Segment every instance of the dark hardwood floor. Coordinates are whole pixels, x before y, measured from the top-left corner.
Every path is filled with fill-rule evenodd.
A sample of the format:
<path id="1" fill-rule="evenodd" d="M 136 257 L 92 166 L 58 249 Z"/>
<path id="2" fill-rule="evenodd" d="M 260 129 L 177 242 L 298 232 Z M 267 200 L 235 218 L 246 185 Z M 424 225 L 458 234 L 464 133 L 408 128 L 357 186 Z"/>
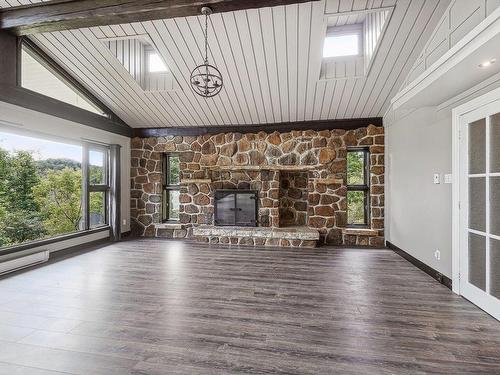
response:
<path id="1" fill-rule="evenodd" d="M 0 280 L 0 374 L 46 375 L 53 374 L 136 374 L 393 374 L 500 374 L 500 323 L 489 316 L 389 250 L 339 250 L 324 248 L 309 250 L 234 248 L 162 240 L 129 240 L 71 257 Z"/>

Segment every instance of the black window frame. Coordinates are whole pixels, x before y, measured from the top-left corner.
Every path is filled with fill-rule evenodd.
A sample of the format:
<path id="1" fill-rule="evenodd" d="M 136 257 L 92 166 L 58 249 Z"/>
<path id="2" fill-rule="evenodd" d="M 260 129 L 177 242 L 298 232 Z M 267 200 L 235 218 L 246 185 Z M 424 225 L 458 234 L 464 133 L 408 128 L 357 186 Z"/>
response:
<path id="1" fill-rule="evenodd" d="M 162 156 L 162 222 L 171 222 L 175 223 L 179 222 L 179 218 L 171 218 L 169 215 L 169 209 L 170 195 L 171 191 L 180 191 L 180 169 L 179 172 L 178 184 L 171 184 L 169 180 L 170 178 L 170 160 L 173 156 L 179 158 L 179 153 L 164 153 Z"/>
<path id="2" fill-rule="evenodd" d="M 91 230 L 109 226 L 110 194 L 111 187 L 110 178 L 110 146 L 93 143 L 89 143 L 85 142 L 83 145 L 83 156 L 82 171 L 84 178 L 82 203 L 84 208 L 84 230 Z M 96 226 L 91 226 L 90 219 L 90 196 L 92 192 L 104 192 L 104 213 L 105 215 L 103 224 Z M 91 151 L 104 152 L 104 161 L 103 165 L 104 179 L 102 183 L 96 184 L 92 184 L 90 180 L 90 160 L 89 156 Z"/>
<path id="3" fill-rule="evenodd" d="M 368 147 L 349 147 L 347 150 L 346 160 L 347 158 L 346 175 L 346 185 L 347 189 L 346 200 L 346 204 L 347 220 L 346 227 L 353 228 L 370 228 L 370 213 L 371 209 L 370 186 L 370 152 Z M 364 223 L 360 224 L 349 224 L 349 210 L 347 201 L 348 195 L 350 191 L 360 191 L 364 193 Z M 364 164 L 364 169 L 363 174 L 364 180 L 364 184 L 350 185 L 347 176 L 349 168 L 348 161 L 348 154 L 351 152 L 363 152 Z"/>

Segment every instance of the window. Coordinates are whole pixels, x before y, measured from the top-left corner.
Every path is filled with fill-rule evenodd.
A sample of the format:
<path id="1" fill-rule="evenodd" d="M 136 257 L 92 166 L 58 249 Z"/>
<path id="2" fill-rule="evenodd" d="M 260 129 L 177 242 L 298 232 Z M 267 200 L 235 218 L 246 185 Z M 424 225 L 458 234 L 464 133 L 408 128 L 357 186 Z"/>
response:
<path id="1" fill-rule="evenodd" d="M 101 115 L 106 116 L 107 114 L 74 86 L 66 80 L 47 62 L 33 50 L 29 48 L 23 42 L 21 54 L 21 86 L 25 88 L 83 109 Z"/>
<path id="2" fill-rule="evenodd" d="M 108 193 L 107 148 L 103 146 L 85 145 L 76 142 L 36 137 L 0 130 L 0 248 L 10 247 L 26 243 L 78 232 L 107 224 L 108 210 L 107 197 Z M 90 221 L 86 219 L 89 212 Z M 89 183 L 87 190 L 86 179 Z"/>
<path id="3" fill-rule="evenodd" d="M 169 71 L 158 53 L 154 50 L 147 50 L 146 52 L 147 60 L 148 72 L 151 73 L 161 73 Z"/>
<path id="4" fill-rule="evenodd" d="M 361 54 L 361 30 L 359 27 L 337 27 L 329 30 L 325 38 L 323 49 L 323 58 L 343 57 L 352 56 L 356 56 Z M 353 26 L 357 25 L 349 25 Z"/>
<path id="5" fill-rule="evenodd" d="M 179 218 L 179 205 L 180 185 L 179 156 L 176 154 L 165 154 L 162 161 L 163 168 L 163 182 L 162 199 L 163 203 L 162 208 L 162 217 L 163 221 L 177 221 Z"/>
<path id="6" fill-rule="evenodd" d="M 87 225 L 88 229 L 104 226 L 108 224 L 108 195 L 110 190 L 108 169 L 109 161 L 109 151 L 107 147 L 95 145 L 86 145 L 88 160 L 88 187 L 87 196 L 88 212 Z"/>
<path id="7" fill-rule="evenodd" d="M 369 208 L 370 204 L 369 189 L 369 153 L 368 149 L 362 148 L 354 148 L 348 150 L 347 157 L 347 222 L 348 226 L 368 226 L 369 220 Z"/>

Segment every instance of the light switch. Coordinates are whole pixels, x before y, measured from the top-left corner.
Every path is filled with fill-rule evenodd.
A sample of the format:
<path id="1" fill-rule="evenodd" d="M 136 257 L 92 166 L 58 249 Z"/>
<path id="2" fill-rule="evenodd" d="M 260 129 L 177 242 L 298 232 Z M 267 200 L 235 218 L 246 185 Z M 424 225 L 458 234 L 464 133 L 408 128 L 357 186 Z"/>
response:
<path id="1" fill-rule="evenodd" d="M 447 184 L 451 184 L 453 183 L 452 179 L 452 177 L 453 179 L 452 174 L 445 174 L 444 177 L 444 183 Z"/>
<path id="2" fill-rule="evenodd" d="M 433 177 L 433 183 L 436 184 L 440 184 L 440 174 L 434 174 Z"/>

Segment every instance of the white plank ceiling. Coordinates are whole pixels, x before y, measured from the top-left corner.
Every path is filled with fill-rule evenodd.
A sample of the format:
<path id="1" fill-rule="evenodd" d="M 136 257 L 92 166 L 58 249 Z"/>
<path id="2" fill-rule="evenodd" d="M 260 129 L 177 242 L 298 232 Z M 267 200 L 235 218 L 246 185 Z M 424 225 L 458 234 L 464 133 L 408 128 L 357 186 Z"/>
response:
<path id="1" fill-rule="evenodd" d="M 5 8 L 18 6 L 32 4 L 40 2 L 48 1 L 50 0 L 0 0 L 0 8 Z"/>
<path id="2" fill-rule="evenodd" d="M 39 34 L 32 36 L 34 41 L 132 127 L 176 127 L 275 123 L 279 122 L 374 117 L 382 116 L 451 0 L 324 0 L 302 4 L 266 8 L 211 15 L 209 31 L 209 60 L 219 68 L 224 78 L 224 88 L 218 96 L 206 100 L 194 94 L 189 87 L 190 70 L 202 62 L 203 38 L 203 19 L 199 17 L 177 18 Z M 348 79 L 319 80 L 323 39 L 326 28 L 326 14 L 349 16 L 354 12 L 386 7 L 394 7 L 367 76 Z M 151 92 L 144 91 L 101 41 L 105 38 L 133 36 L 147 34 L 162 56 L 180 86 L 180 90 Z M 4 0 L 10 4 L 18 1 Z"/>

